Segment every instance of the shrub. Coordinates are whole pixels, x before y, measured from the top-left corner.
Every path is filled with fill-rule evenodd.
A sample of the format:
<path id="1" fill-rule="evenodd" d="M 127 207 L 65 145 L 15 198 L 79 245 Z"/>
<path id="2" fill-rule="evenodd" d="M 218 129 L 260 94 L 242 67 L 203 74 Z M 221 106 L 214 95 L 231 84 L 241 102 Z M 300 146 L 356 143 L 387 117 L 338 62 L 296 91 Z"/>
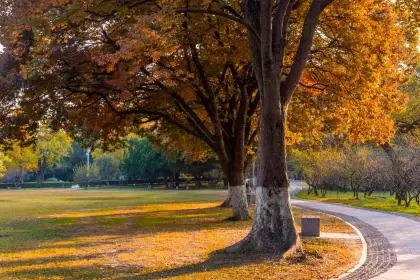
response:
<path id="1" fill-rule="evenodd" d="M 78 183 L 82 185 L 89 185 L 91 182 L 100 180 L 100 174 L 99 167 L 94 163 L 95 164 L 90 164 L 89 168 L 86 164 L 81 164 L 75 167 L 74 170 L 74 182 Z"/>

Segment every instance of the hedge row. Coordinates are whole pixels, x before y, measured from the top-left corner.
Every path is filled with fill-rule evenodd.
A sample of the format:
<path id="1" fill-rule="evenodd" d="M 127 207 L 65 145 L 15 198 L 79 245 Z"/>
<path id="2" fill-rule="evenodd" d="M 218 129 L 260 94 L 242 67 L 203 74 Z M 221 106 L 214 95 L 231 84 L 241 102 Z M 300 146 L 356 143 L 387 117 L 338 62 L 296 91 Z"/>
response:
<path id="1" fill-rule="evenodd" d="M 4 189 L 20 187 L 25 188 L 63 188 L 70 187 L 76 183 L 72 182 L 47 182 L 43 183 L 31 182 L 25 182 L 21 184 L 7 183 L 0 183 L 0 189 Z"/>
<path id="2" fill-rule="evenodd" d="M 166 182 L 163 180 L 158 180 L 150 183 L 149 181 L 143 180 L 127 180 L 123 181 L 99 181 L 89 182 L 89 186 L 118 186 L 125 187 L 146 188 L 150 185 L 155 186 L 165 186 Z M 26 188 L 68 188 L 78 183 L 74 182 L 46 182 L 42 183 L 32 182 L 25 182 L 21 184 L 7 183 L 0 183 L 0 189 L 11 189 L 20 187 L 25 189 Z M 178 182 L 181 188 L 189 187 L 192 188 L 196 188 L 196 182 L 194 181 L 184 179 L 180 179 Z M 217 184 L 216 180 L 199 180 L 203 184 L 212 185 L 212 187 L 224 187 Z M 87 184 L 79 184 L 81 187 Z"/>

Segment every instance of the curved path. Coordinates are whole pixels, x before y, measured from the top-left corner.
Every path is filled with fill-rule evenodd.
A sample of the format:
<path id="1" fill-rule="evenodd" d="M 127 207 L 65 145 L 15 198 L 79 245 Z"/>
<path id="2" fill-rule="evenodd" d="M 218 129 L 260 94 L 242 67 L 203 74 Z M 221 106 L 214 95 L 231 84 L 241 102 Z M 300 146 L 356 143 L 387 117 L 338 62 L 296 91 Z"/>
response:
<path id="1" fill-rule="evenodd" d="M 335 215 L 342 218 L 357 227 L 362 233 L 366 240 L 367 246 L 367 258 L 365 264 L 343 279 L 354 279 L 361 280 L 365 279 L 386 280 L 420 280 L 420 222 L 414 219 L 390 213 L 351 207 L 335 204 L 304 200 L 292 199 L 292 204 L 299 207 L 308 208 L 318 211 Z M 291 186 L 292 194 L 298 187 Z"/>

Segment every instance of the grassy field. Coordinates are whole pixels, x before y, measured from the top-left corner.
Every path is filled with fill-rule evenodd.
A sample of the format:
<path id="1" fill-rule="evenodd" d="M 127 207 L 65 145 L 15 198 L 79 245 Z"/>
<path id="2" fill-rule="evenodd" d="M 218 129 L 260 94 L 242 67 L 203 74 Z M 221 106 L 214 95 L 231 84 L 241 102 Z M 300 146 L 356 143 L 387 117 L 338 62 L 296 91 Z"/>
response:
<path id="1" fill-rule="evenodd" d="M 403 205 L 397 205 L 397 202 L 394 197 L 389 195 L 389 193 L 375 193 L 370 196 L 365 198 L 361 192 L 358 200 L 353 198 L 352 192 L 347 192 L 347 193 L 332 191 L 328 191 L 325 197 L 316 196 L 312 194 L 308 195 L 306 190 L 304 190 L 295 195 L 299 198 L 316 200 L 328 202 L 339 203 L 355 206 L 375 209 L 379 210 L 388 211 L 407 214 L 411 214 L 415 215 L 420 216 L 420 207 L 413 201 L 408 208 Z"/>
<path id="2" fill-rule="evenodd" d="M 305 261 L 293 255 L 283 259 L 270 255 L 228 255 L 211 253 L 243 239 L 253 221 L 235 222 L 226 220 L 230 214 L 230 210 L 216 207 L 226 196 L 226 191 L 160 191 L 108 189 L 104 190 L 85 190 L 46 189 L 42 190 L 0 190 L 0 279 L 204 279 L 276 279 L 280 278 L 299 279 L 325 279 L 339 274 L 358 262 L 360 244 L 318 239 L 304 239 L 303 244 L 307 257 Z M 327 215 L 321 215 L 323 231 L 342 232 L 352 232 L 351 228 L 339 220 Z M 302 214 L 311 212 L 294 209 L 297 222 Z"/>

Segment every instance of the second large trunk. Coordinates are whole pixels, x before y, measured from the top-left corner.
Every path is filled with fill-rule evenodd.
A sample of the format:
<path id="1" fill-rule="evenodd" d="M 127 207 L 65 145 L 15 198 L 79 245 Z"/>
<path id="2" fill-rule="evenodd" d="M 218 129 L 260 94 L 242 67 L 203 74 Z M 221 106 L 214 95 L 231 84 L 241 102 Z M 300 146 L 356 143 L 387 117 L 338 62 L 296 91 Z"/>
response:
<path id="1" fill-rule="evenodd" d="M 228 179 L 228 185 L 229 192 L 228 194 L 229 206 L 232 207 L 233 214 L 232 219 L 237 220 L 247 220 L 250 218 L 247 200 L 246 193 L 244 173 L 243 167 L 245 163 L 237 162 L 232 162 L 229 169 L 226 171 Z"/>

